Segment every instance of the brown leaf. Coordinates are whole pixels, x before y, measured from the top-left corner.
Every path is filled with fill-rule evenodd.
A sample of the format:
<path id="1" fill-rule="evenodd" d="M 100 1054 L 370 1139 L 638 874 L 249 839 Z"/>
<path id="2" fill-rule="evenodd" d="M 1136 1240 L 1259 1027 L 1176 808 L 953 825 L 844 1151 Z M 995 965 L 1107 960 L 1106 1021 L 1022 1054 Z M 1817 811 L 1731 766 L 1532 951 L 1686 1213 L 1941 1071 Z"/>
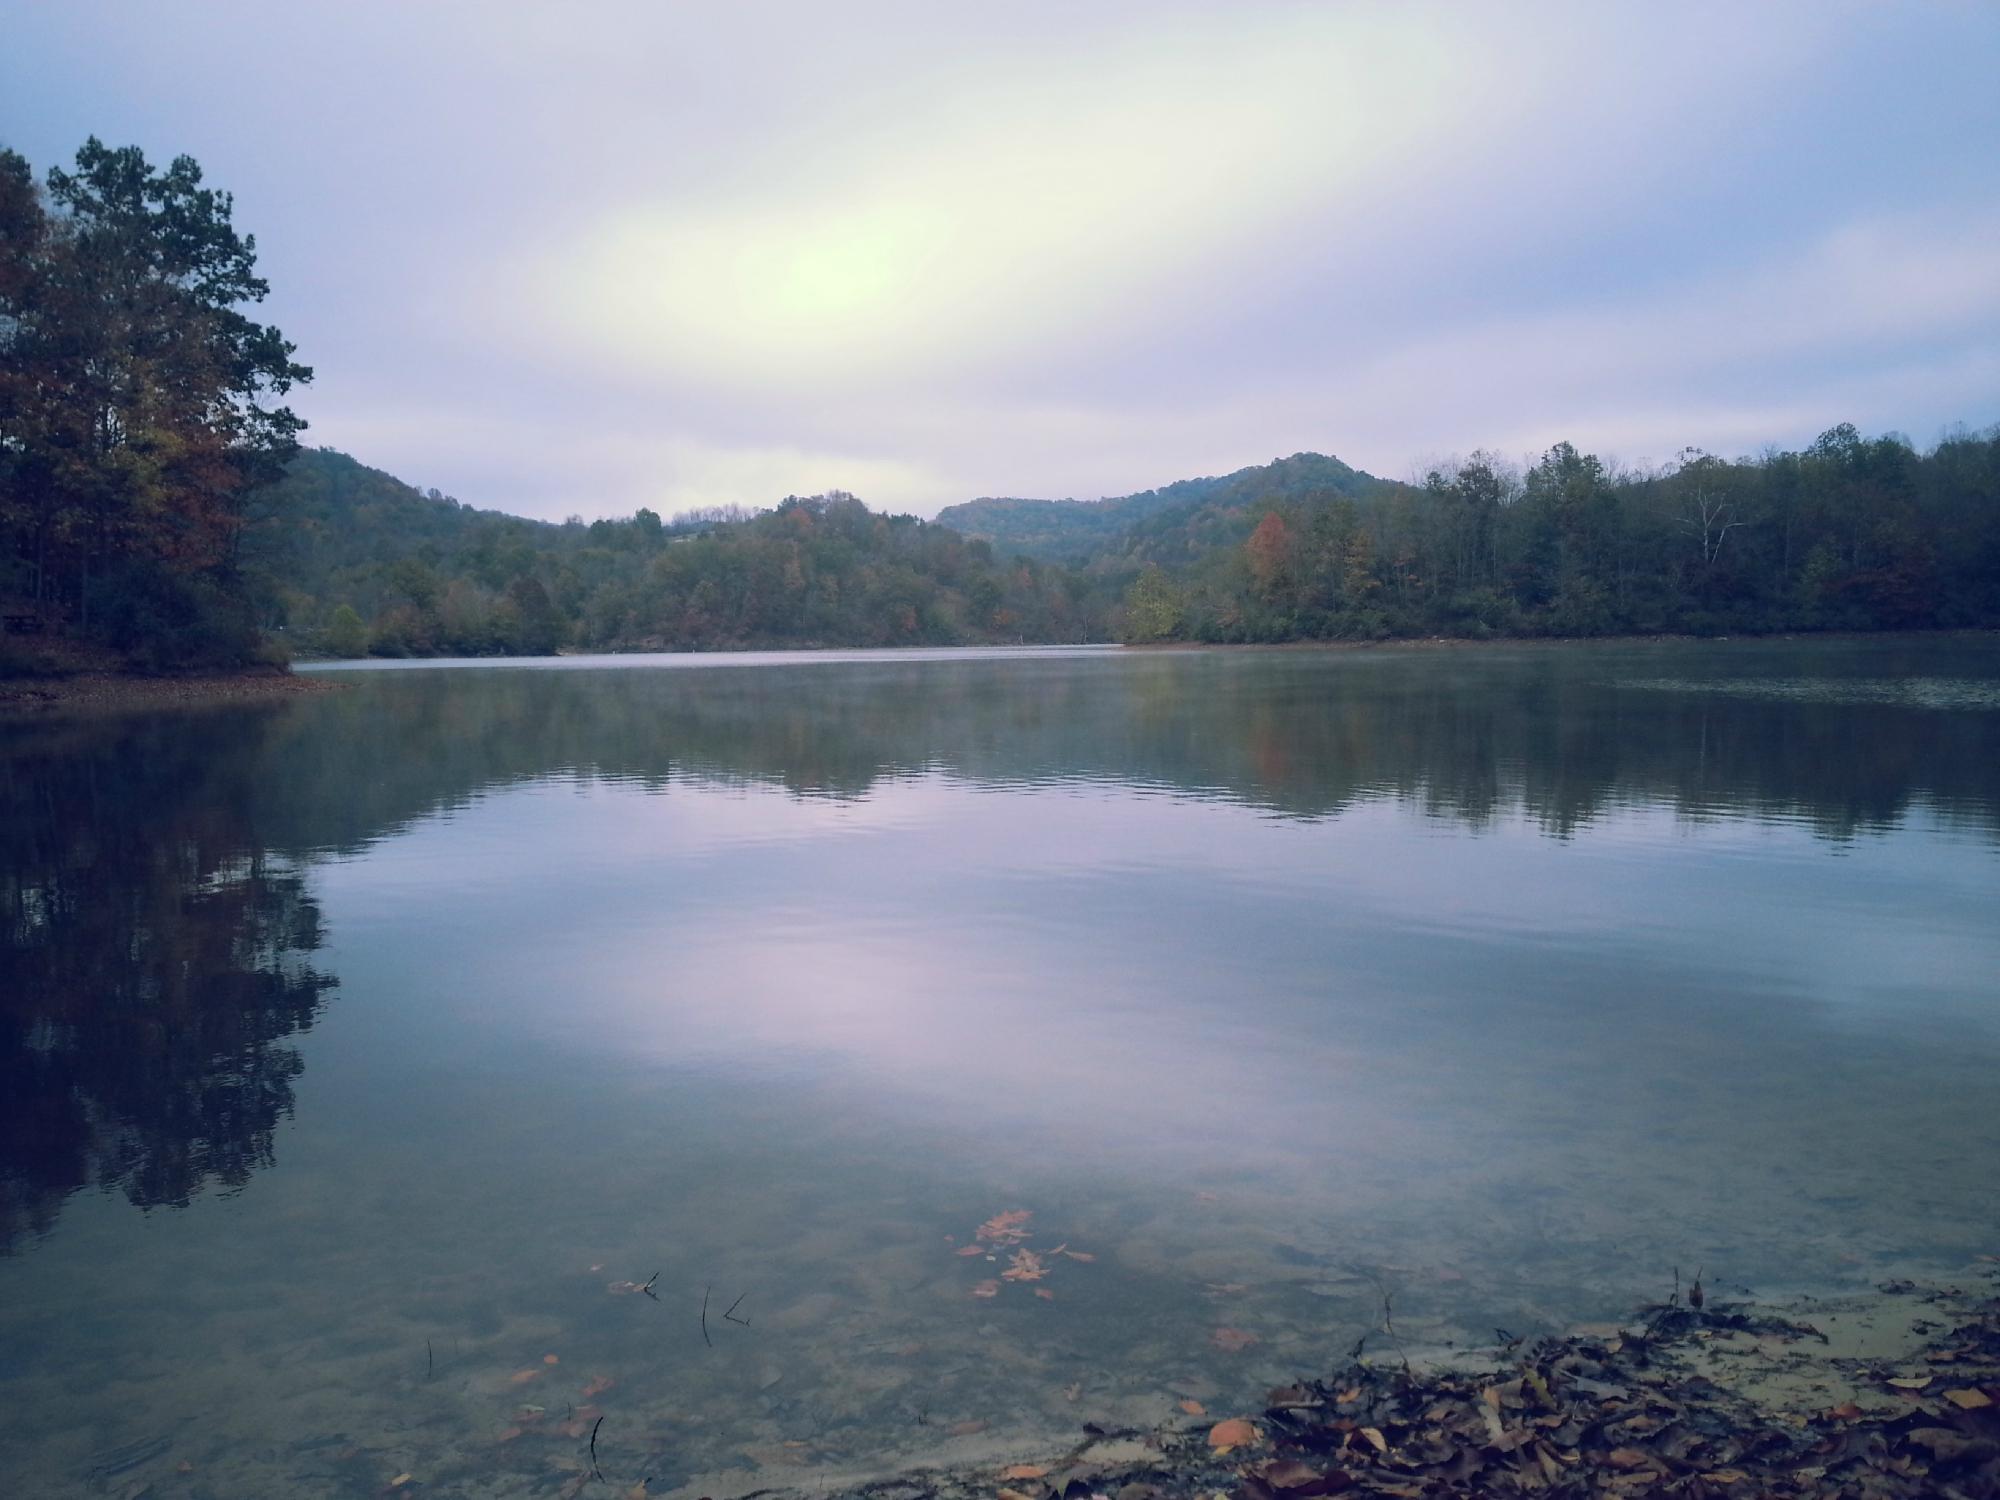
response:
<path id="1" fill-rule="evenodd" d="M 547 1366 L 554 1366 L 560 1363 L 559 1358 L 555 1353 L 550 1353 L 543 1356 L 543 1364 Z"/>
<path id="2" fill-rule="evenodd" d="M 1073 1260 L 1084 1263 L 1094 1262 L 1097 1257 L 1094 1253 L 1081 1252 L 1064 1248 L 1061 1253 Z"/>
<path id="3" fill-rule="evenodd" d="M 1045 1288 L 1036 1288 L 1034 1294 L 1037 1298 L 1049 1301 L 1056 1300 L 1053 1292 Z"/>
<path id="4" fill-rule="evenodd" d="M 1965 1410 L 1974 1410 L 1989 1407 L 1994 1404 L 1991 1398 L 1978 1389 L 1968 1388 L 1948 1389 L 1942 1392 L 1944 1398 Z"/>
<path id="5" fill-rule="evenodd" d="M 1061 1393 L 1066 1401 L 1073 1403 L 1080 1398 L 1082 1387 L 1081 1382 L 1073 1382 L 1063 1387 Z"/>
<path id="6" fill-rule="evenodd" d="M 976 1232 L 976 1238 L 994 1244 L 1016 1244 L 1026 1239 L 1029 1233 L 1027 1226 L 1032 1217 L 1032 1211 L 1021 1209 L 998 1212 L 981 1224 Z"/>
<path id="7" fill-rule="evenodd" d="M 985 1247 L 976 1243 L 959 1248 L 954 1253 L 960 1257 L 971 1257 L 980 1255 L 985 1253 Z"/>
<path id="8" fill-rule="evenodd" d="M 1038 1252 L 1024 1247 L 1013 1252 L 1008 1270 L 1002 1273 L 1002 1279 L 1013 1281 L 1030 1281 L 1043 1279 L 1049 1273 Z"/>
<path id="9" fill-rule="evenodd" d="M 1909 1391 L 1920 1391 L 1930 1384 L 1933 1377 L 1929 1375 L 1925 1375 L 1917 1377 L 1893 1377 L 1888 1379 L 1887 1384 L 1898 1389 Z"/>
<path id="10" fill-rule="evenodd" d="M 1000 1282 L 991 1278 L 979 1282 L 972 1288 L 971 1295 L 976 1298 L 989 1299 L 997 1296 L 1000 1289 Z"/>
<path id="11" fill-rule="evenodd" d="M 501 1444 L 505 1444 L 514 1441 L 523 1435 L 525 1428 L 515 1425 L 501 1430 L 497 1436 L 496 1441 Z"/>
<path id="12" fill-rule="evenodd" d="M 1043 1478 L 1049 1471 L 1045 1466 L 1030 1464 L 1015 1464 L 1002 1469 L 1000 1473 L 1000 1478 L 1012 1480 L 1033 1480 Z"/>
<path id="13" fill-rule="evenodd" d="M 649 1479 L 642 1479 L 627 1489 L 619 1492 L 619 1500 L 650 1500 L 648 1488 Z"/>
<path id="14" fill-rule="evenodd" d="M 1215 1329 L 1211 1335 L 1211 1341 L 1214 1346 L 1225 1352 L 1240 1352 L 1260 1342 L 1259 1337 L 1253 1333 L 1227 1326 Z"/>
<path id="15" fill-rule="evenodd" d="M 1209 1432 L 1208 1440 L 1212 1448 L 1224 1450 L 1253 1445 L 1258 1442 L 1260 1434 L 1255 1426 L 1245 1419 L 1233 1418 L 1216 1423 Z"/>
<path id="16" fill-rule="evenodd" d="M 997 1492 L 997 1500 L 1032 1500 L 1029 1496 L 1017 1490 L 1007 1487 L 1000 1487 Z"/>
<path id="17" fill-rule="evenodd" d="M 581 1394 L 585 1400 L 589 1400 L 613 1388 L 616 1383 L 612 1377 L 600 1374 L 593 1377 L 582 1387 Z"/>
<path id="18" fill-rule="evenodd" d="M 1649 1466 L 1650 1461 L 1646 1452 L 1630 1447 L 1621 1447 L 1612 1449 L 1605 1460 L 1613 1467 L 1623 1470 L 1631 1470 Z"/>
<path id="19" fill-rule="evenodd" d="M 1206 1415 L 1206 1408 L 1198 1401 L 1191 1399 L 1183 1399 L 1178 1403 L 1181 1410 L 1190 1416 L 1199 1416 Z"/>
<path id="20" fill-rule="evenodd" d="M 540 1378 L 542 1371 L 530 1368 L 515 1372 L 509 1379 L 509 1385 L 519 1386 Z"/>
<path id="21" fill-rule="evenodd" d="M 1344 1471 L 1336 1470 L 1325 1474 L 1300 1461 L 1280 1459 L 1269 1462 L 1256 1471 L 1256 1476 L 1271 1489 L 1288 1495 L 1313 1496 L 1336 1493 L 1351 1481 Z"/>
<path id="22" fill-rule="evenodd" d="M 1380 1430 L 1374 1427 L 1363 1427 L 1358 1430 L 1360 1435 L 1379 1453 L 1386 1453 L 1388 1449 L 1388 1443 Z"/>
<path id="23" fill-rule="evenodd" d="M 1860 1419 L 1863 1414 L 1861 1409 L 1855 1402 L 1849 1401 L 1830 1409 L 1827 1413 L 1827 1417 L 1843 1421 L 1854 1421 Z"/>

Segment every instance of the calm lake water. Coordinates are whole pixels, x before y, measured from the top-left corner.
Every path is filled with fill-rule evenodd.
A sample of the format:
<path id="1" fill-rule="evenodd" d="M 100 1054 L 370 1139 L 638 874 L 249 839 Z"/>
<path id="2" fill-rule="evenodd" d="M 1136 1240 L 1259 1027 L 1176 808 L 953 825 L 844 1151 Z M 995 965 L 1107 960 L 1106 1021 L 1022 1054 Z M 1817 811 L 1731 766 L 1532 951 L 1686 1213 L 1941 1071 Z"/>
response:
<path id="1" fill-rule="evenodd" d="M 1076 650 L 616 659 L 341 670 L 341 691 L 267 706 L 0 724 L 0 1494 L 370 1497 L 405 1472 L 429 1495 L 556 1496 L 596 1457 L 620 1489 L 818 1487 L 935 1456 L 1048 1453 L 1086 1422 L 1148 1424 L 1250 1409 L 1270 1382 L 1325 1368 L 1378 1325 L 1385 1292 L 1411 1352 L 1623 1314 L 1682 1275 L 1772 1295 L 1963 1271 L 2000 1237 L 2000 644 L 1990 638 L 1182 654 Z"/>

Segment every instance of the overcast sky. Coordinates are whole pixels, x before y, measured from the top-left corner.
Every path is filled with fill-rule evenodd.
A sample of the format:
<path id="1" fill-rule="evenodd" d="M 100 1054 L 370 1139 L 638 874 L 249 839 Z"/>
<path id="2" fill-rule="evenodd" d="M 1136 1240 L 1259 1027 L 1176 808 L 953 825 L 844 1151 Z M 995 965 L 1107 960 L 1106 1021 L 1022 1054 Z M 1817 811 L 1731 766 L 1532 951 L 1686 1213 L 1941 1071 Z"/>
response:
<path id="1" fill-rule="evenodd" d="M 10 5 L 0 46 L 0 137 L 43 170 L 93 134 L 164 159 L 186 151 L 235 199 L 275 290 L 265 308 L 319 373 L 297 402 L 318 442 L 469 502 L 553 518 L 772 500 L 836 487 L 920 515 L 981 494 L 1097 497 L 1316 449 L 1392 478 L 1476 446 L 1522 455 L 1562 437 L 1635 463 L 1694 444 L 1728 454 L 1801 443 L 1841 419 L 1930 443 L 1950 424 L 2000 421 L 2000 4 L 1693 3 L 840 5 L 133 3 Z"/>

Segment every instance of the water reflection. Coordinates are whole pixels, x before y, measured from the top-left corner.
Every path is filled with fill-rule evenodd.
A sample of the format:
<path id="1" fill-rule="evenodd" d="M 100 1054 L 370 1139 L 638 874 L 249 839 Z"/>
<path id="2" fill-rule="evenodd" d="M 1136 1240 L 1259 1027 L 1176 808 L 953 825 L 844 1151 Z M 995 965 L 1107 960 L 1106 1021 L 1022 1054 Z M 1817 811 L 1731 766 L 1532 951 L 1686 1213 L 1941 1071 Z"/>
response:
<path id="1" fill-rule="evenodd" d="M 272 1159 L 272 1130 L 291 1110 L 301 1059 L 287 1039 L 310 1027 L 334 982 L 307 958 L 321 943 L 320 917 L 303 874 L 263 846 L 241 815 L 237 795 L 270 720 L 234 714 L 194 736 L 168 721 L 66 726 L 14 738 L 0 778 L 0 1136 L 0 1251 L 52 1223 L 64 1198 L 87 1185 L 117 1191 L 141 1209 L 184 1205 L 204 1187 L 239 1188 Z"/>

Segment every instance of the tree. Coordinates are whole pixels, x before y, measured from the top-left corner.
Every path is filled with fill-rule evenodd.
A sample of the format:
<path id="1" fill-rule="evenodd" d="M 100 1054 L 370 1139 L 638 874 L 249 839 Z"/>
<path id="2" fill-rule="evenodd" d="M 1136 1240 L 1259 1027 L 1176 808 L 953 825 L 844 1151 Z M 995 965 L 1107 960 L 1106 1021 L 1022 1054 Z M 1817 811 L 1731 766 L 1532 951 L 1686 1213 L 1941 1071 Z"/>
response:
<path id="1" fill-rule="evenodd" d="M 241 596 L 234 568 L 246 494 L 281 471 L 304 424 L 290 409 L 267 401 L 312 376 L 277 329 L 253 322 L 241 309 L 264 298 L 269 285 L 255 273 L 255 241 L 234 229 L 232 197 L 203 186 L 200 166 L 184 155 L 157 172 L 137 147 L 109 148 L 93 137 L 78 151 L 74 170 L 53 168 L 39 194 L 20 156 L 0 152 L 0 366 L 0 543 L 37 601 L 72 607 L 86 630 L 115 578 L 118 589 L 150 577 L 197 580 L 220 597 Z"/>

